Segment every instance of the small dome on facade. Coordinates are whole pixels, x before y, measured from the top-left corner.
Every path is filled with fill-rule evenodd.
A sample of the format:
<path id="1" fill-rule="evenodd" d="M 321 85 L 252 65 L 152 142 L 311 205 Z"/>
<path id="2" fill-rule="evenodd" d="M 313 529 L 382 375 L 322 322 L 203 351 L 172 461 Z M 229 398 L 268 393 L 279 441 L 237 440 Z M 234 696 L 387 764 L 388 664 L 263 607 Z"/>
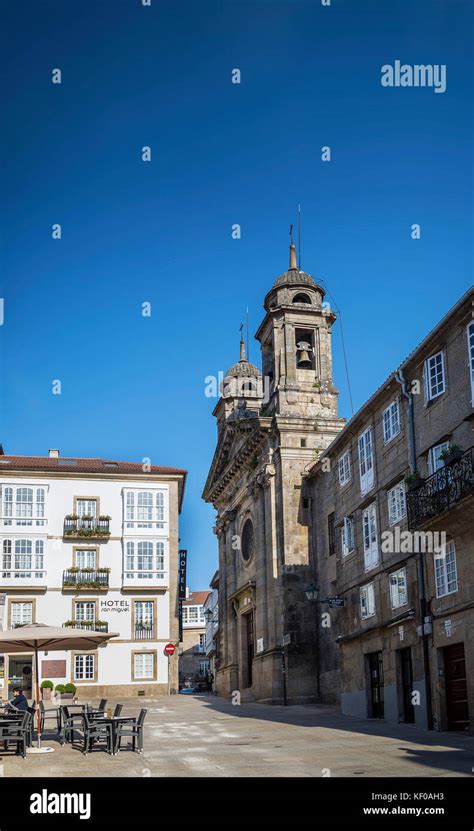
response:
<path id="1" fill-rule="evenodd" d="M 271 290 L 284 286 L 296 286 L 301 285 L 310 286 L 314 288 L 320 288 L 308 273 L 294 269 L 290 269 L 279 276 L 273 285 Z"/>
<path id="2" fill-rule="evenodd" d="M 254 365 L 250 363 L 246 359 L 240 361 L 229 369 L 225 375 L 225 377 L 243 378 L 247 377 L 252 378 L 260 378 L 261 374 L 259 369 Z"/>

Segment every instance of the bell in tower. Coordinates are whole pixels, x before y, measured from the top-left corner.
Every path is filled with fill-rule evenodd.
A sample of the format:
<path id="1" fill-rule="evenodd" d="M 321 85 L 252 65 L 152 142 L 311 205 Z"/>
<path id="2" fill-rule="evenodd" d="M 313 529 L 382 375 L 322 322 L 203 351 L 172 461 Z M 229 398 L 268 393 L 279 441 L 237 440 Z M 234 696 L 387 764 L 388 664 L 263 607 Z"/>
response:
<path id="1" fill-rule="evenodd" d="M 312 369 L 313 367 L 312 353 L 313 351 L 310 343 L 304 341 L 300 341 L 297 345 L 297 353 L 296 362 L 298 369 Z"/>

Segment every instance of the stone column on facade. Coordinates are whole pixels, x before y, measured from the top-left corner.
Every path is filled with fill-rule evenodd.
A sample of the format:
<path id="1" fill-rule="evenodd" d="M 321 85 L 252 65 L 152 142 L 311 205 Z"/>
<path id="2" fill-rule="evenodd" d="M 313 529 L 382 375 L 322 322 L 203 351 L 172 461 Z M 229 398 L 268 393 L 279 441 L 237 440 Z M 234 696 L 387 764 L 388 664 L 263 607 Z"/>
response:
<path id="1" fill-rule="evenodd" d="M 228 663 L 228 630 L 227 615 L 225 614 L 227 593 L 226 543 L 226 533 L 222 523 L 217 523 L 215 531 L 218 537 L 219 551 L 219 586 L 218 590 L 219 596 L 219 618 L 220 640 L 220 652 L 219 656 L 222 667 Z"/>

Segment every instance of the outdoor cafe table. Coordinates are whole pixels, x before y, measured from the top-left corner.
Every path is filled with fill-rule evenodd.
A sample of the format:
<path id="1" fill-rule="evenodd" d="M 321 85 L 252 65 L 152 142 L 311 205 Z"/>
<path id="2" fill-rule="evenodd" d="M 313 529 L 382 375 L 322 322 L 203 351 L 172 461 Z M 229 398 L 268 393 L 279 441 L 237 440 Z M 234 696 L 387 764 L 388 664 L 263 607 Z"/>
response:
<path id="1" fill-rule="evenodd" d="M 112 726 L 112 740 L 113 752 L 115 756 L 115 747 L 117 732 L 117 727 L 119 723 L 124 722 L 135 722 L 135 717 L 131 716 L 114 716 L 110 717 L 100 716 L 95 716 L 93 720 L 95 724 L 96 723 L 110 723 Z"/>

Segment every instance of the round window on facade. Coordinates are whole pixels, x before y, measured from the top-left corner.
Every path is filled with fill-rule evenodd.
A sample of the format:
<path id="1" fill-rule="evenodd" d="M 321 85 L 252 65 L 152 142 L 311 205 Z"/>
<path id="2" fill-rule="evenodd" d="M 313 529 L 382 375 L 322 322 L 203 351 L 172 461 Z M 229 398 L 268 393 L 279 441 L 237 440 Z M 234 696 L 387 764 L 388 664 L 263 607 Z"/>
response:
<path id="1" fill-rule="evenodd" d="M 249 562 L 254 553 L 255 545 L 253 524 L 251 519 L 247 519 L 244 524 L 242 531 L 241 541 L 242 549 L 242 556 L 245 562 Z"/>

